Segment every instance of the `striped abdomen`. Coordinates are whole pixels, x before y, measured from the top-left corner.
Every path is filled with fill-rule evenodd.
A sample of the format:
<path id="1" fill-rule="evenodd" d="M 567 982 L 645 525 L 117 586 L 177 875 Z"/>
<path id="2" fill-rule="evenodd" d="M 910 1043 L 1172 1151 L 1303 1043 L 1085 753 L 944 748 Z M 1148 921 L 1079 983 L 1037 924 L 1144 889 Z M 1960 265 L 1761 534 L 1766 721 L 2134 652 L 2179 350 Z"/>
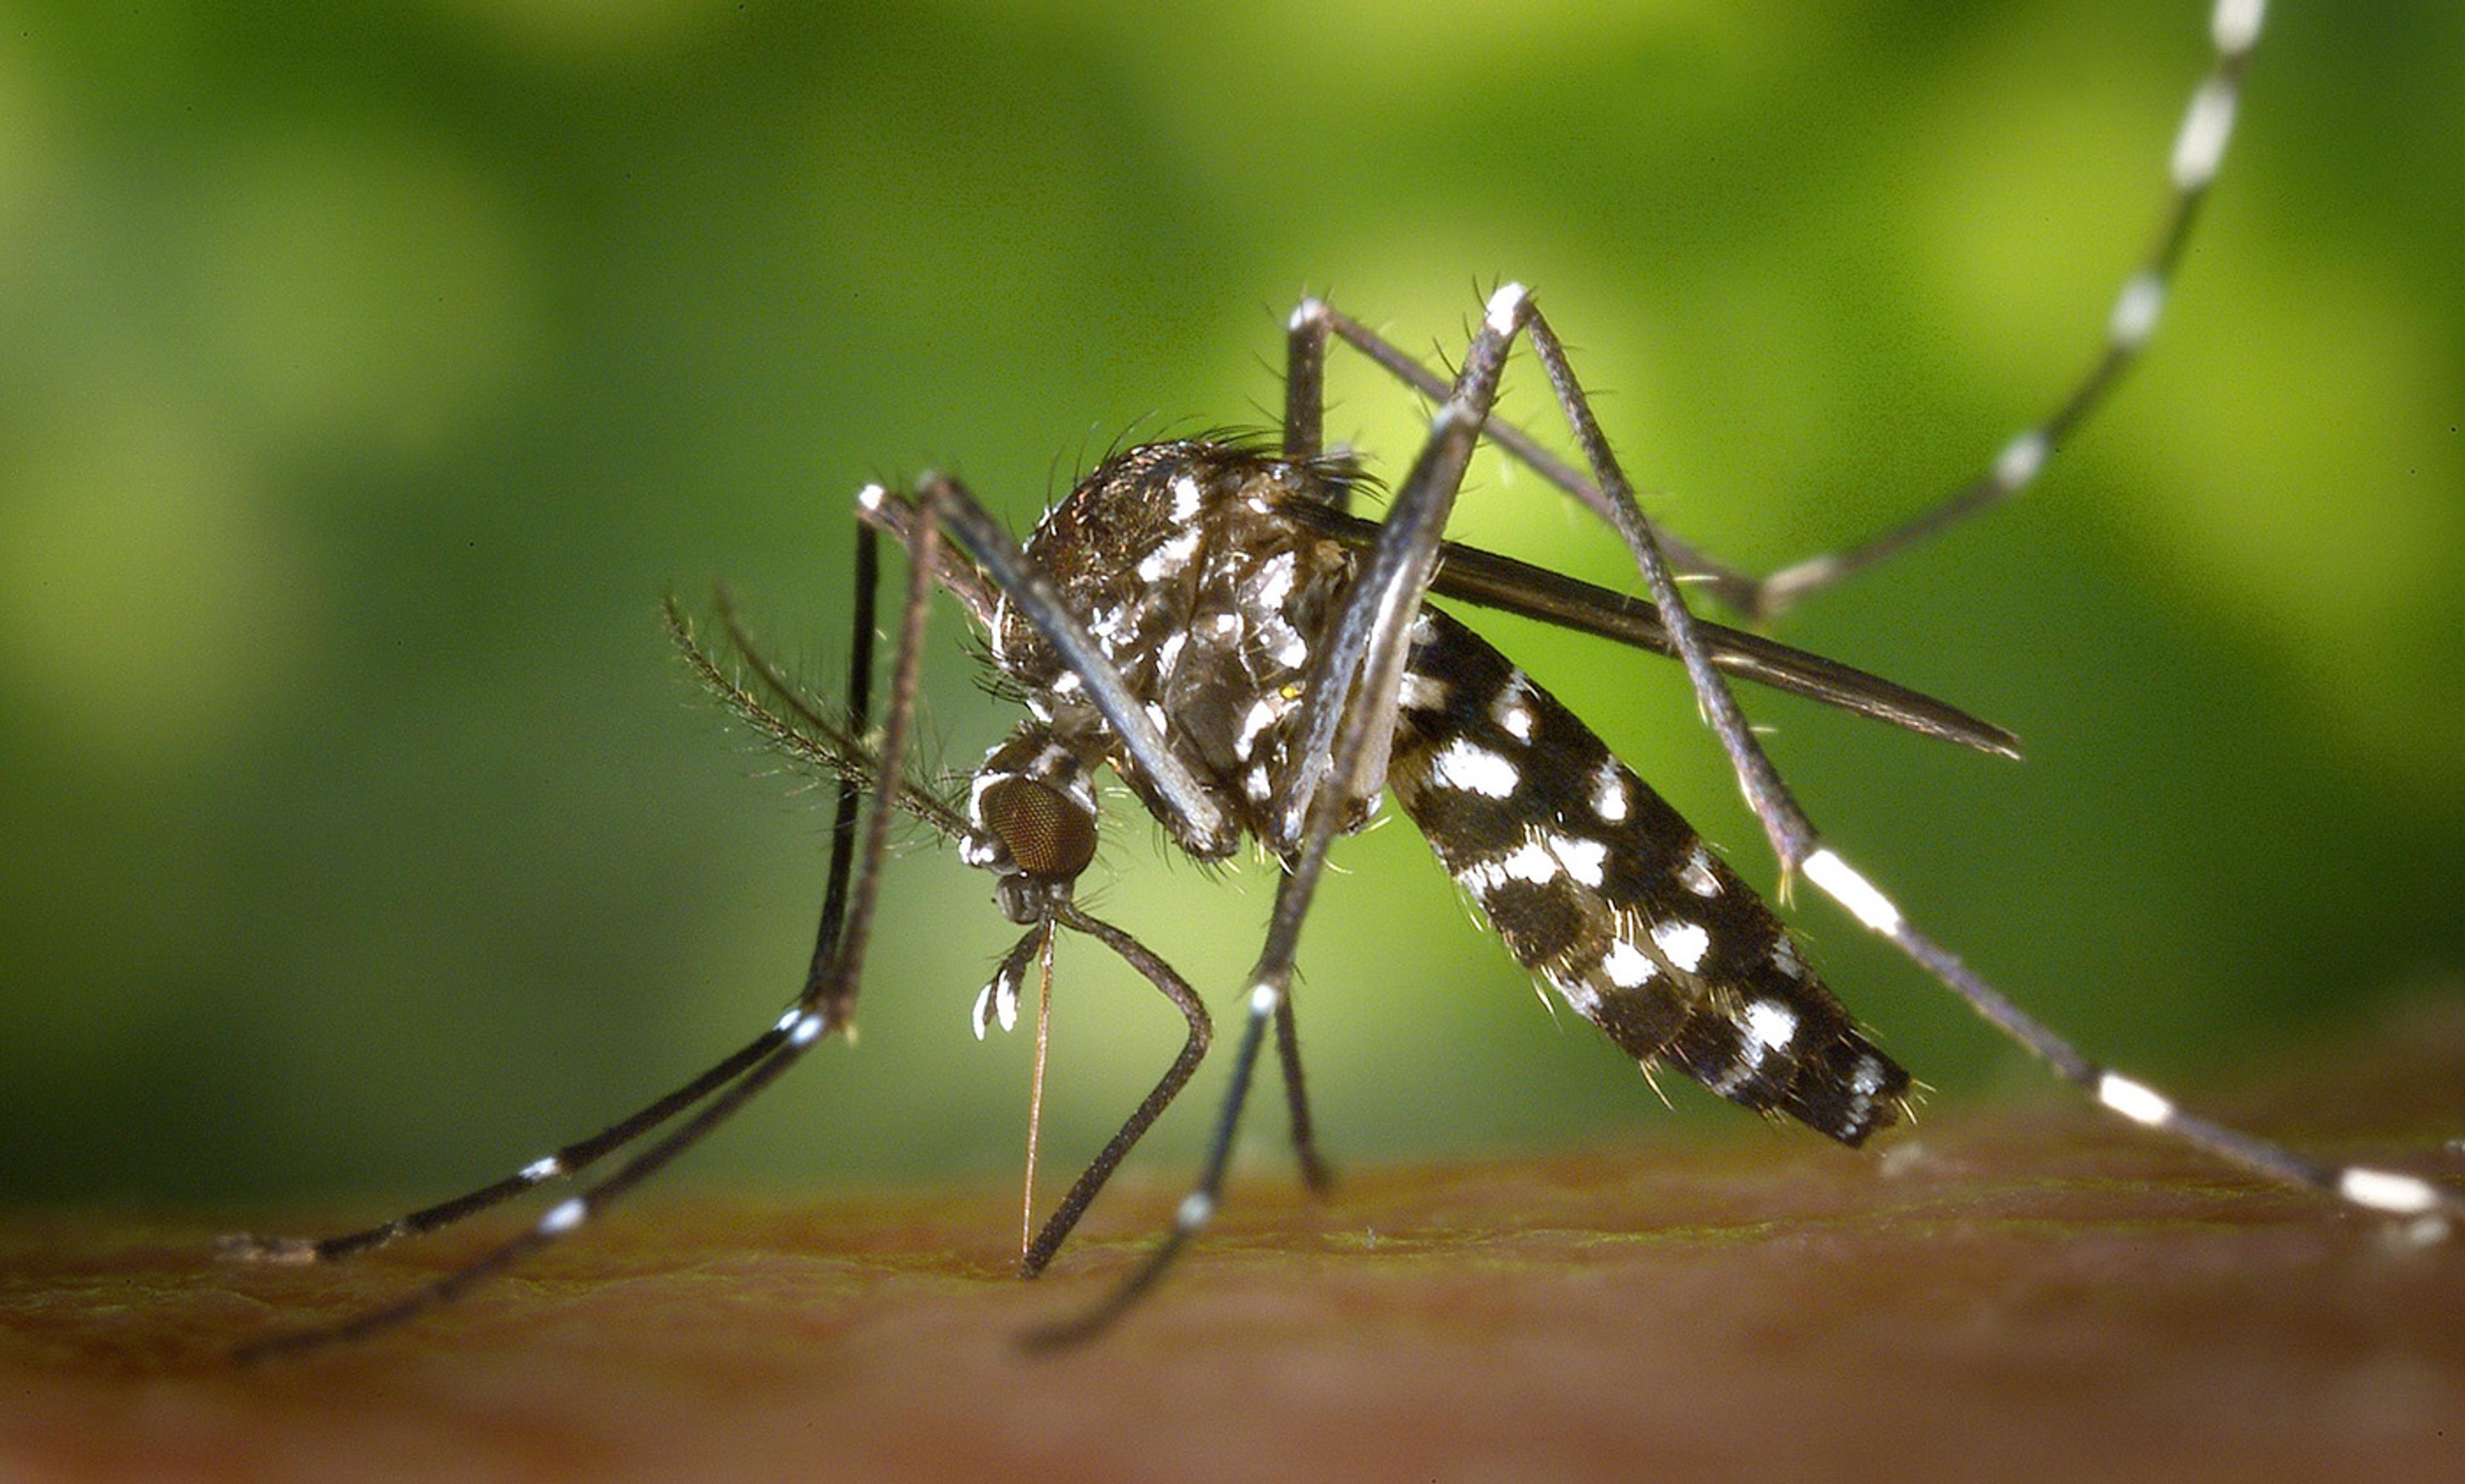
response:
<path id="1" fill-rule="evenodd" d="M 1720 861 L 1677 811 L 1614 758 L 1595 733 L 1474 632 L 1435 609 L 1424 609 L 1414 629 L 1388 783 L 1447 869 L 1483 911 L 1518 959 L 1641 1063 L 1667 1063 L 1736 1104 L 1784 1113 L 1852 1146 L 1896 1119 L 1909 1075 L 1863 1037 L 1761 898 Z"/>

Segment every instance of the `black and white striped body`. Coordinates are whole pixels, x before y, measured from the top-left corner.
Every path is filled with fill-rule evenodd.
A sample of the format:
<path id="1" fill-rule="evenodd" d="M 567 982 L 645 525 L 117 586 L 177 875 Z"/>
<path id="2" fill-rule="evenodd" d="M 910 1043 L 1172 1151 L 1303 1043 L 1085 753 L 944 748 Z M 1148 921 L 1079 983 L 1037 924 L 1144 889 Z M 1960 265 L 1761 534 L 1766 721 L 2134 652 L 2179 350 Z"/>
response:
<path id="1" fill-rule="evenodd" d="M 1668 1064 L 1741 1106 L 1784 1113 L 1852 1146 L 1895 1119 L 1909 1075 L 1867 1041 L 1809 965 L 1786 927 L 1673 808 L 1612 755 L 1593 731 L 1479 636 L 1441 611 L 1425 609 L 1416 622 L 1387 782 L 1449 872 L 1481 908 L 1520 962 L 1642 1064 Z"/>
<path id="2" fill-rule="evenodd" d="M 1908 1075 L 1861 1037 L 1769 909 L 1588 727 L 1464 626 L 1425 609 L 1413 631 L 1386 783 L 1517 958 L 1640 1063 L 1670 1065 L 1742 1106 L 1784 1113 L 1851 1145 L 1894 1120 Z M 1025 548 L 1106 653 L 1168 744 L 1240 831 L 1276 851 L 1273 807 L 1290 783 L 1314 640 L 1353 579 L 1356 556 L 1287 514 L 1294 501 L 1330 502 L 1342 473 L 1220 443 L 1187 441 L 1134 448 L 1100 466 L 1043 519 Z M 1085 696 L 1079 679 L 1006 602 L 994 616 L 992 656 L 1035 715 L 989 756 L 975 777 L 968 859 L 1014 878 L 1032 874 L 1005 818 L 980 805 L 1011 796 L 1026 780 L 1084 799 L 1083 776 L 1109 764 L 1168 827 L 1171 817 Z M 1175 832 L 1190 854 L 1218 859 L 1239 842 Z M 1374 800 L 1348 809 L 1345 829 L 1365 824 Z M 1013 999 L 1015 985 L 995 985 L 997 1009 Z"/>

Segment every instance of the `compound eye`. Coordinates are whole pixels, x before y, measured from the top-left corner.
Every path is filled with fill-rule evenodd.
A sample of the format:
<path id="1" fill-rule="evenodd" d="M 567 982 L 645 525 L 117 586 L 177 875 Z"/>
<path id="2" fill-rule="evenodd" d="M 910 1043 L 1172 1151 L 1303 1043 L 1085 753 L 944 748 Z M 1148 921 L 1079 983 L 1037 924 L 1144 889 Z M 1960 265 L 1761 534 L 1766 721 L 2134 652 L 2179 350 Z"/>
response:
<path id="1" fill-rule="evenodd" d="M 1060 791 L 1029 778 L 1010 777 L 985 787 L 977 806 L 985 827 L 1001 841 L 1023 875 L 1048 878 L 1075 878 L 1086 869 L 1098 845 L 1095 816 Z"/>

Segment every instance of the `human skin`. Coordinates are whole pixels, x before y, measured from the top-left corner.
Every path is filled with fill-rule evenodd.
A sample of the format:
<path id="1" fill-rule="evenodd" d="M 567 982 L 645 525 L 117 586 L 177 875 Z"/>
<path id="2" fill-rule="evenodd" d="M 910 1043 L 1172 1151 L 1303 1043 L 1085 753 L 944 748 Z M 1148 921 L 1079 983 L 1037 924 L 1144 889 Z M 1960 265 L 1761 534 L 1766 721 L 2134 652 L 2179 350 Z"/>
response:
<path id="1" fill-rule="evenodd" d="M 439 1314 L 341 1348 L 242 1367 L 228 1358 L 235 1342 L 373 1306 L 449 1268 L 500 1229 L 439 1235 L 325 1268 L 272 1268 L 216 1262 L 206 1219 L 20 1214 L 0 1225 L 0 1474 L 11 1478 L 1397 1478 L 1667 1476 L 2273 1479 L 2444 1476 L 2465 1443 L 2465 1251 L 2248 1178 L 2051 1096 L 2016 1108 L 1943 1109 L 1863 1156 L 1749 1125 L 1711 1144 L 1669 1139 L 1535 1159 L 1347 1171 L 1324 1203 L 1268 1174 L 1234 1182 L 1219 1223 L 1147 1304 L 1097 1342 L 1043 1359 L 1022 1354 L 1020 1333 L 1089 1303 L 1138 1258 L 1177 1194 L 1160 1172 L 1124 1177 L 1046 1280 L 1015 1281 L 1011 1197 L 992 1188 L 784 1198 L 652 1195 Z M 2207 1105 L 2321 1150 L 2454 1177 L 2465 1162 L 2465 1016 L 2407 1020 L 2363 1047 L 2278 1064 Z"/>

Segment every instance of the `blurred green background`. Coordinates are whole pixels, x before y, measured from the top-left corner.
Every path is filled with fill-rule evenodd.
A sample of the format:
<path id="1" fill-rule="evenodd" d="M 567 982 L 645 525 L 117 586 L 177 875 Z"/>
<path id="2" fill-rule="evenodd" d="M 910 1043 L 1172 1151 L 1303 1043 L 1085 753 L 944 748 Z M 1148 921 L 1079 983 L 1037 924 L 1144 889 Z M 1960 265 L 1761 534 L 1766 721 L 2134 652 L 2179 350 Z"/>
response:
<path id="1" fill-rule="evenodd" d="M 2165 151 L 2207 50 L 2199 3 L 1539 3 L 1404 8 L 1336 0 L 1163 11 L 1120 0 L 844 7 L 696 0 L 7 4 L 0 12 L 0 1197 L 10 1202 L 436 1196 L 500 1172 L 665 1089 L 771 1020 L 799 979 L 819 890 L 823 798 L 724 723 L 664 647 L 655 605 L 723 575 L 799 671 L 836 685 L 849 495 L 861 480 L 951 467 L 1021 525 L 1118 437 L 1270 418 L 1286 310 L 1316 290 L 1416 348 L 1453 347 L 1497 277 L 1530 282 L 1569 340 L 1654 512 L 1721 553 L 1767 566 L 1867 533 L 1965 477 L 2069 386 L 2155 220 Z M 2453 988 L 2465 956 L 2465 11 L 2423 3 L 2280 9 L 2254 65 L 2241 133 L 2149 362 L 2023 503 L 1786 621 L 1782 634 L 1941 694 L 2024 734 L 2030 762 L 1998 764 L 1766 696 L 1747 699 L 1819 821 L 1927 927 L 2094 1052 L 2193 1082 Z M 1347 845 L 1306 941 L 1299 1005 L 1327 1139 L 1338 1161 L 1536 1146 L 1677 1125 L 1756 1130 L 1688 1091 L 1673 1116 L 1588 1029 L 1551 1020 L 1402 823 Z M 1028 1037 L 972 1039 L 969 1004 L 1009 936 L 981 877 L 920 840 L 895 864 L 857 1048 L 829 1047 L 681 1177 L 783 1185 L 1014 1172 L 1024 1120 Z M 1771 864 L 1671 667 L 1503 622 L 1490 627 L 1760 880 Z M 1094 948 L 1063 945 L 1047 1157 L 1082 1159 L 1164 1065 L 1178 1017 Z M 1094 903 L 1165 950 L 1229 1013 L 1268 905 L 1266 876 L 1163 859 L 1148 822 L 1114 821 Z M 2042 1084 L 2036 1073 L 1825 904 L 1798 913 L 1833 982 L 1945 1102 Z M 1611 543 L 1538 489 L 1482 461 L 1459 530 L 1614 582 Z M 942 611 L 928 728 L 962 766 L 1009 721 L 975 687 L 956 610 Z M 1348 367 L 1328 428 L 1399 472 L 1423 419 L 1413 398 Z M 1159 1132 L 1165 1170 L 1197 1143 L 1222 1067 Z M 1508 409 L 1544 426 L 1528 361 Z"/>

